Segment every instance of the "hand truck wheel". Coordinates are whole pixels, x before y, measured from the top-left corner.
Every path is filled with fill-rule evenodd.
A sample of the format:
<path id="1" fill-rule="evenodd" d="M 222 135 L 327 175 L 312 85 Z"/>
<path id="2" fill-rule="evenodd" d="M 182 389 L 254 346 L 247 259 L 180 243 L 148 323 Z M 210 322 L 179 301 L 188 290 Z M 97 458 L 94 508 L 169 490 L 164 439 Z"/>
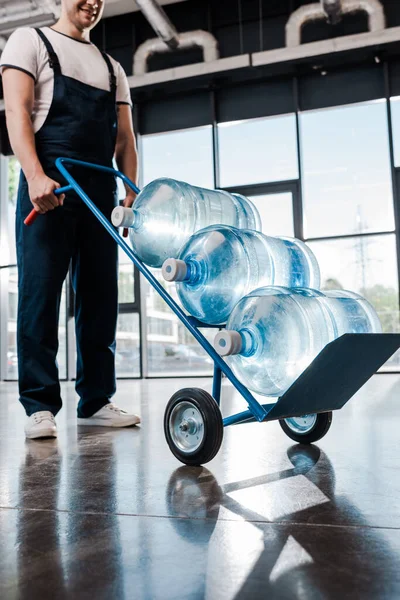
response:
<path id="1" fill-rule="evenodd" d="M 298 417 L 292 417 L 279 420 L 280 425 L 287 436 L 298 443 L 307 444 L 315 442 L 324 437 L 329 430 L 332 422 L 332 412 L 327 412 L 325 413 L 311 414 Z"/>
<path id="2" fill-rule="evenodd" d="M 221 412 L 214 398 L 207 391 L 197 388 L 186 388 L 178 391 L 170 399 L 165 410 L 164 421 L 164 432 L 169 448 L 176 458 L 185 464 L 199 466 L 212 460 L 218 452 L 222 442 L 223 434 L 223 424 Z"/>

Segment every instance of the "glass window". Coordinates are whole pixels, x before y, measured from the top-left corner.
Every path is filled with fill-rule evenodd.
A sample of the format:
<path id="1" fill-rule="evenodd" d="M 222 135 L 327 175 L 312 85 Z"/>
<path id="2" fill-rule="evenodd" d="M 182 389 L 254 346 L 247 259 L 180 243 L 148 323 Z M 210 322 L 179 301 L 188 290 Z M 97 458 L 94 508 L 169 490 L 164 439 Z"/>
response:
<path id="1" fill-rule="evenodd" d="M 120 304 L 127 303 L 135 303 L 134 282 L 134 265 L 130 259 L 120 247 L 119 249 L 119 273 L 118 284 L 119 302 Z"/>
<path id="2" fill-rule="evenodd" d="M 20 172 L 21 168 L 19 163 L 15 157 L 10 157 L 8 160 L 8 223 L 7 228 L 8 238 L 7 251 L 1 253 L 2 261 L 2 265 L 15 264 L 17 263 L 16 256 L 15 231 L 15 217 L 18 189 Z"/>
<path id="3" fill-rule="evenodd" d="M 171 336 L 173 336 L 174 325 L 172 321 L 164 317 L 157 317 L 153 316 L 148 318 L 148 330 L 149 334 Z"/>
<path id="4" fill-rule="evenodd" d="M 163 376 L 172 374 L 184 376 L 201 375 L 212 375 L 213 361 L 168 307 L 164 301 L 150 285 L 146 283 L 147 338 L 148 348 L 148 371 L 151 376 Z M 179 303 L 175 289 L 175 284 L 165 282 L 162 277 L 160 269 L 154 269 L 153 273 L 161 284 L 165 287 L 172 297 Z M 216 331 L 212 329 L 204 329 L 203 332 L 212 344 Z"/>
<path id="5" fill-rule="evenodd" d="M 396 248 L 395 236 L 390 234 L 382 236 L 365 236 L 335 240 L 327 240 L 307 243 L 315 254 L 319 263 L 321 271 L 321 289 L 347 289 L 359 293 L 368 299 L 377 311 L 382 325 L 383 331 L 387 333 L 400 332 L 399 317 L 399 295 L 397 271 Z M 400 355 L 395 355 L 388 363 L 390 367 L 400 367 Z"/>
<path id="6" fill-rule="evenodd" d="M 142 186 L 160 177 L 166 177 L 184 181 L 190 184 L 208 188 L 214 188 L 213 169 L 213 157 L 212 126 L 145 136 L 141 137 L 142 151 Z"/>
<path id="7" fill-rule="evenodd" d="M 3 282 L 6 286 L 8 278 L 8 312 L 7 335 L 7 360 L 6 379 L 14 380 L 18 380 L 18 368 L 17 339 L 16 335 L 17 331 L 18 286 L 18 276 L 16 267 L 5 269 L 6 277 L 3 273 Z M 60 308 L 59 329 L 58 333 L 59 339 L 59 349 L 57 358 L 60 379 L 66 379 L 67 375 L 67 354 L 66 331 L 66 287 L 64 284 L 62 295 Z"/>
<path id="8" fill-rule="evenodd" d="M 282 193 L 277 193 L 254 196 L 248 196 L 257 208 L 260 214 L 262 225 L 261 231 L 265 234 L 271 236 L 285 236 L 294 237 L 293 210 L 293 197 L 291 192 L 284 192 Z"/>
<path id="9" fill-rule="evenodd" d="M 400 96 L 391 99 L 392 126 L 394 147 L 394 162 L 396 167 L 400 167 Z"/>
<path id="10" fill-rule="evenodd" d="M 7 332 L 7 360 L 6 379 L 14 380 L 18 380 L 18 366 L 17 343 L 16 330 L 17 332 L 17 318 L 18 296 L 18 291 L 17 284 L 18 280 L 16 268 L 12 268 L 3 270 L 2 277 L 2 283 L 6 286 L 8 285 L 8 309 Z"/>
<path id="11" fill-rule="evenodd" d="M 295 114 L 220 124 L 218 126 L 221 187 L 227 187 L 257 183 L 289 180 L 298 178 L 298 164 Z"/>
<path id="12" fill-rule="evenodd" d="M 131 260 L 127 256 L 125 252 L 120 247 L 118 248 L 119 256 L 119 276 L 118 280 L 119 296 L 119 303 L 135 303 L 134 282 L 134 266 Z M 125 199 L 126 193 L 124 184 L 120 178 L 117 178 L 118 199 L 120 203 Z M 114 159 L 113 165 L 116 170 L 118 168 Z M 130 245 L 129 239 L 124 240 Z M 122 230 L 120 230 L 120 234 L 122 234 Z"/>
<path id="13" fill-rule="evenodd" d="M 60 379 L 67 379 L 67 342 L 66 319 L 67 302 L 66 299 L 66 284 L 64 283 L 62 294 L 60 309 L 58 338 L 59 336 L 59 348 L 58 352 L 57 359 L 59 370 L 59 375 Z"/>
<path id="14" fill-rule="evenodd" d="M 117 377 L 140 377 L 140 339 L 139 316 L 137 313 L 120 313 L 118 318 L 117 333 L 116 361 L 115 359 Z"/>
<path id="15" fill-rule="evenodd" d="M 377 101 L 370 103 L 308 112 L 301 114 L 301 132 L 303 183 L 304 229 L 306 238 L 394 230 L 392 185 L 388 137 L 387 115 L 385 101 Z"/>
<path id="16" fill-rule="evenodd" d="M 142 149 L 142 173 L 143 185 L 159 177 L 169 177 L 207 188 L 214 188 L 212 130 L 211 126 L 187 130 L 146 136 L 141 137 Z M 147 321 L 148 369 L 150 375 L 157 376 L 173 374 L 181 375 L 208 374 L 212 373 L 212 362 L 199 345 L 186 330 L 154 289 L 146 281 L 143 291 L 146 295 Z M 170 294 L 177 300 L 174 284 L 166 284 L 161 275 L 161 270 L 151 270 L 162 285 L 166 286 Z"/>

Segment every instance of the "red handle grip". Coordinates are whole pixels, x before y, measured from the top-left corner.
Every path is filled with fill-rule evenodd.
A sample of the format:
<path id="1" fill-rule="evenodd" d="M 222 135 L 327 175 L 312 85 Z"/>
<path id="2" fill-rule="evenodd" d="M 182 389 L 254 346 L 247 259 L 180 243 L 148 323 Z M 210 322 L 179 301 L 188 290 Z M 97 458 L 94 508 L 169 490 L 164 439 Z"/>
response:
<path id="1" fill-rule="evenodd" d="M 128 228 L 124 228 L 123 231 L 123 237 L 126 238 L 128 237 L 129 232 Z"/>
<path id="2" fill-rule="evenodd" d="M 24 224 L 28 226 L 32 225 L 35 221 L 37 217 L 41 214 L 34 209 L 32 209 L 32 210 L 29 214 L 24 221 Z"/>
<path id="3" fill-rule="evenodd" d="M 40 213 L 38 212 L 33 208 L 29 214 L 24 221 L 24 224 L 28 226 L 32 225 Z M 55 197 L 65 193 L 71 189 L 72 189 L 72 185 L 67 185 L 67 186 L 55 189 L 53 193 L 54 193 Z"/>

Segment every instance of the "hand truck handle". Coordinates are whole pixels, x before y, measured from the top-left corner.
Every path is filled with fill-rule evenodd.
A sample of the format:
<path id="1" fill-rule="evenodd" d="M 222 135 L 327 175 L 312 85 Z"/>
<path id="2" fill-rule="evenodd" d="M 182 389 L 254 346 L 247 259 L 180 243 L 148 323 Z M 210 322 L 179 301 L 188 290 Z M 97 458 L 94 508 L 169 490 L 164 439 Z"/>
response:
<path id="1" fill-rule="evenodd" d="M 34 207 L 24 221 L 24 225 L 28 226 L 32 225 L 40 214 Z M 67 186 L 59 188 L 54 190 L 54 195 L 57 196 L 67 192 L 73 189 L 71 185 L 67 185 Z"/>

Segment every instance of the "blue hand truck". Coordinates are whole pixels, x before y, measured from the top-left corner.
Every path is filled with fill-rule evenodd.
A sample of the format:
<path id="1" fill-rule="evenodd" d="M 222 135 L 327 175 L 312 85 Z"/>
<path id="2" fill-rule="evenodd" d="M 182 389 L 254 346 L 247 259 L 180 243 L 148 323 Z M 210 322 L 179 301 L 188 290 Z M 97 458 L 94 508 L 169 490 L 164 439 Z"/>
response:
<path id="1" fill-rule="evenodd" d="M 400 334 L 345 334 L 327 345 L 284 394 L 273 403 L 261 404 L 237 378 L 201 332 L 200 328 L 221 327 L 204 323 L 191 316 L 187 316 L 133 251 L 67 170 L 66 166 L 77 166 L 104 172 L 119 178 L 135 192 L 139 194 L 139 189 L 122 173 L 111 168 L 68 158 L 58 158 L 55 165 L 69 184 L 57 190 L 57 194 L 75 191 L 135 265 L 214 361 L 212 395 L 200 388 L 184 388 L 173 394 L 166 407 L 164 417 L 164 432 L 169 448 L 178 460 L 187 465 L 200 465 L 211 461 L 219 451 L 222 441 L 224 427 L 235 424 L 278 420 L 284 432 L 294 441 L 305 444 L 313 443 L 325 436 L 332 423 L 332 411 L 341 409 L 364 384 L 394 353 L 400 346 Z M 220 408 L 222 372 L 246 401 L 248 406 L 245 411 L 223 418 Z"/>

